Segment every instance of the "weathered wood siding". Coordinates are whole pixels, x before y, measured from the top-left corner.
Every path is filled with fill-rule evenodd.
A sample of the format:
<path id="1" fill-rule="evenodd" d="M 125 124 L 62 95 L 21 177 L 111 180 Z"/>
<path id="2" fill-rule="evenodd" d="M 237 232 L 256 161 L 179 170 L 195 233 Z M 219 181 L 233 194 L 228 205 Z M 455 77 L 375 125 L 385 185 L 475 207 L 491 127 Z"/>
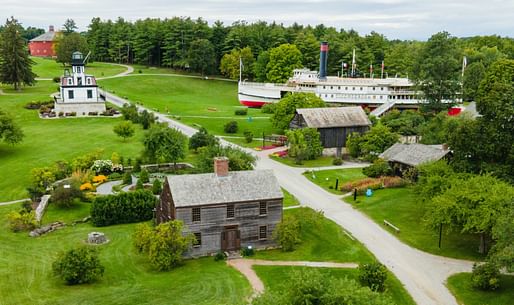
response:
<path id="1" fill-rule="evenodd" d="M 166 179 L 163 186 L 163 190 L 161 193 L 159 202 L 156 208 L 156 221 L 158 224 L 169 221 L 175 219 L 175 210 L 172 196 L 167 179 Z"/>
<path id="2" fill-rule="evenodd" d="M 361 134 L 369 130 L 370 127 L 364 126 L 362 127 L 349 127 L 327 128 L 319 128 L 320 137 L 322 144 L 323 148 L 346 147 L 346 142 L 349 135 L 354 132 L 361 133 Z"/>
<path id="3" fill-rule="evenodd" d="M 190 256 L 200 256 L 212 254 L 221 250 L 221 243 L 222 233 L 227 226 L 237 226 L 240 233 L 241 247 L 246 247 L 250 245 L 257 249 L 276 245 L 272 239 L 272 233 L 276 226 L 282 219 L 283 199 L 267 201 L 268 205 L 268 211 L 266 215 L 262 216 L 259 215 L 259 203 L 262 201 L 250 202 L 234 203 L 234 207 L 235 217 L 227 219 L 227 204 L 223 204 L 207 206 L 198 206 L 201 210 L 201 222 L 192 222 L 192 207 L 176 207 L 176 218 L 184 222 L 186 230 L 191 233 L 201 232 L 202 246 L 194 247 L 185 255 Z M 259 240 L 259 227 L 267 225 L 267 240 Z"/>

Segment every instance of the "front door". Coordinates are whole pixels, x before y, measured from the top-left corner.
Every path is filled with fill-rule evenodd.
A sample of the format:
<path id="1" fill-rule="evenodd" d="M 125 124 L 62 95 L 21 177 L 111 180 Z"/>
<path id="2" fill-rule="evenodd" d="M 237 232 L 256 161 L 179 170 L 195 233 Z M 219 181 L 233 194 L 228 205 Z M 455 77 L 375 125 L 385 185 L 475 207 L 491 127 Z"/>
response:
<path id="1" fill-rule="evenodd" d="M 229 251 L 238 250 L 240 247 L 240 232 L 237 227 L 233 228 L 235 227 L 226 228 L 222 233 L 222 237 L 221 235 L 222 240 L 221 243 L 223 252 L 224 251 Z"/>

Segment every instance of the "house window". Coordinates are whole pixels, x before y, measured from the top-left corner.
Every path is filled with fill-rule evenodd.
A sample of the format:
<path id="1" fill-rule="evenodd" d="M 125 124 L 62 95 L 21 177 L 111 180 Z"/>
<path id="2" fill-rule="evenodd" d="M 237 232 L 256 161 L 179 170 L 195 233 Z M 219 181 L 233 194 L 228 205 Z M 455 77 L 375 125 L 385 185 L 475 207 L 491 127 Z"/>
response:
<path id="1" fill-rule="evenodd" d="M 72 78 L 68 78 L 68 85 L 72 85 L 73 83 L 73 82 Z"/>
<path id="2" fill-rule="evenodd" d="M 194 235 L 195 239 L 193 243 L 193 247 L 200 247 L 202 244 L 202 237 L 200 232 L 198 232 L 194 233 Z"/>
<path id="3" fill-rule="evenodd" d="M 70 99 L 74 99 L 74 91 L 73 90 L 69 90 L 68 93 L 68 98 Z"/>
<path id="4" fill-rule="evenodd" d="M 267 239 L 267 226 L 259 226 L 259 239 L 262 240 Z"/>
<path id="5" fill-rule="evenodd" d="M 267 215 L 267 202 L 260 202 L 259 207 L 259 214 L 260 216 Z"/>
<path id="6" fill-rule="evenodd" d="M 192 220 L 193 222 L 197 222 L 201 221 L 201 209 L 199 208 L 192 208 Z"/>
<path id="7" fill-rule="evenodd" d="M 89 76 L 87 79 L 87 84 L 90 85 L 91 85 L 91 79 Z"/>
<path id="8" fill-rule="evenodd" d="M 363 87 L 360 87 L 361 92 L 363 89 Z"/>
<path id="9" fill-rule="evenodd" d="M 235 216 L 235 208 L 234 204 L 229 204 L 228 206 L 227 204 L 226 218 L 234 218 Z"/>
<path id="10" fill-rule="evenodd" d="M 93 97 L 93 91 L 91 90 L 87 90 L 87 99 L 92 99 Z"/>

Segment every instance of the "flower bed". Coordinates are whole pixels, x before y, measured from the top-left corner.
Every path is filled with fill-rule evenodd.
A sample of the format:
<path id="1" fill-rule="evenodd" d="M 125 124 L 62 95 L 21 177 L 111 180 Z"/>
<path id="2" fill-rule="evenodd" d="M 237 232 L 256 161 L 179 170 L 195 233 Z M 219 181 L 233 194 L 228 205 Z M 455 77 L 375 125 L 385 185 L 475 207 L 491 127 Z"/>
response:
<path id="1" fill-rule="evenodd" d="M 392 188 L 405 186 L 407 184 L 406 181 L 399 177 L 385 176 L 384 177 L 374 178 L 367 178 L 352 182 L 345 183 L 341 186 L 340 190 L 344 192 L 350 192 L 357 188 L 357 193 L 361 195 L 365 193 L 367 189 L 377 190 L 383 188 Z"/>

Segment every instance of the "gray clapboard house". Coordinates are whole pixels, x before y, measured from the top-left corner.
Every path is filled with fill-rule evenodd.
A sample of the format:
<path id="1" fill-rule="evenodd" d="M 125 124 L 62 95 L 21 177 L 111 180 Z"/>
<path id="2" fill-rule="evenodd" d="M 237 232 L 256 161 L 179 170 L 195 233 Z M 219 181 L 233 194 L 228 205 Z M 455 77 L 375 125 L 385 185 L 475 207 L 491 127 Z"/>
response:
<path id="1" fill-rule="evenodd" d="M 197 241 L 186 255 L 191 256 L 200 256 L 212 254 L 220 251 L 235 251 L 243 247 L 251 246 L 255 249 L 270 247 L 275 245 L 271 237 L 276 225 L 282 221 L 283 194 L 276 178 L 271 170 L 261 170 L 228 172 L 228 158 L 220 157 L 214 160 L 215 173 L 168 176 L 165 182 L 159 203 L 156 209 L 157 223 L 178 219 L 184 222 L 186 230 L 194 234 Z"/>
<path id="2" fill-rule="evenodd" d="M 363 109 L 359 106 L 353 106 L 351 107 L 336 107 L 314 108 L 304 108 L 296 109 L 295 115 L 288 126 L 292 129 L 305 128 L 316 128 L 320 134 L 320 139 L 324 148 L 337 148 L 336 153 L 340 157 L 342 148 L 346 146 L 347 136 L 354 132 L 361 133 L 368 131 L 372 124 Z"/>
<path id="3" fill-rule="evenodd" d="M 427 145 L 415 143 L 409 144 L 396 143 L 378 156 L 387 161 L 396 173 L 401 175 L 403 171 L 409 168 L 414 167 L 427 162 L 436 161 L 446 158 L 451 154 L 451 152 L 446 145 Z"/>

